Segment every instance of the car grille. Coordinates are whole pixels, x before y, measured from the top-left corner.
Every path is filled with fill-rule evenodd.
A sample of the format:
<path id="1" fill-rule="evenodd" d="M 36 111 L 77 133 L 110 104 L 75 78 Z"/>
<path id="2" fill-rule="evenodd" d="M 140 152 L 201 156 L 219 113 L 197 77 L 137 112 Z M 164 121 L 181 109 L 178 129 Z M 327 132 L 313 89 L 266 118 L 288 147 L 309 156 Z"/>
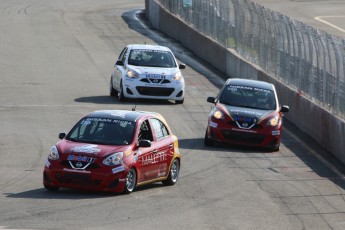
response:
<path id="1" fill-rule="evenodd" d="M 138 86 L 136 88 L 139 93 L 139 94 L 149 96 L 169 96 L 174 92 L 174 88 L 168 88 L 150 87 L 144 87 Z"/>
<path id="2" fill-rule="evenodd" d="M 165 84 L 170 83 L 170 80 L 164 79 L 156 79 L 144 78 L 139 81 L 147 83 L 161 84 Z"/>
<path id="3" fill-rule="evenodd" d="M 222 134 L 225 139 L 236 142 L 240 142 L 256 144 L 260 144 L 265 140 L 266 136 L 262 134 L 253 133 L 247 132 L 241 132 L 229 130 L 221 130 Z"/>
<path id="4" fill-rule="evenodd" d="M 74 184 L 82 185 L 87 186 L 96 186 L 100 184 L 101 182 L 101 180 L 92 180 L 91 175 L 87 174 L 81 174 L 69 173 L 65 173 L 63 174 L 60 173 L 56 174 L 56 179 L 59 183 Z"/>
<path id="5" fill-rule="evenodd" d="M 92 163 L 88 165 L 85 169 L 91 170 L 92 169 L 100 168 L 100 166 L 99 165 L 95 163 Z M 69 162 L 70 161 L 64 160 L 60 162 L 60 164 L 68 168 L 72 168 Z M 76 163 L 78 162 L 74 161 L 71 161 L 72 165 L 76 166 Z M 84 167 L 86 163 L 84 162 L 82 162 L 82 166 L 80 167 Z M 77 168 L 79 167 L 74 167 Z"/>

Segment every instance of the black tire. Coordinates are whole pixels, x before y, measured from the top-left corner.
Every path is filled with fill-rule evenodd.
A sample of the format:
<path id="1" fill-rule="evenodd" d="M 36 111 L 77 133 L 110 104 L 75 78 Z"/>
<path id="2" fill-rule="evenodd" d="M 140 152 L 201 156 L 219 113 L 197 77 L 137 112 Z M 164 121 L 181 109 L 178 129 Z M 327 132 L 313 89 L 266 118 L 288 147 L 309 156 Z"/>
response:
<path id="1" fill-rule="evenodd" d="M 269 149 L 271 152 L 275 152 L 279 151 L 280 147 L 280 143 L 277 144 L 273 146 L 269 147 Z"/>
<path id="2" fill-rule="evenodd" d="M 136 186 L 137 176 L 136 172 L 134 168 L 131 168 L 127 173 L 125 180 L 125 184 L 124 188 L 123 193 L 127 194 L 132 193 Z"/>
<path id="3" fill-rule="evenodd" d="M 176 157 L 173 161 L 173 162 L 170 169 L 169 174 L 167 179 L 161 182 L 165 185 L 174 185 L 178 180 L 180 168 L 180 163 L 178 159 Z"/>
<path id="4" fill-rule="evenodd" d="M 204 141 L 204 145 L 206 146 L 210 146 L 214 145 L 214 141 L 208 137 L 207 133 L 207 129 L 205 134 Z"/>
<path id="5" fill-rule="evenodd" d="M 120 91 L 118 93 L 118 99 L 121 103 L 122 102 L 126 101 L 126 97 L 124 96 L 123 89 L 122 81 L 121 80 L 120 87 Z"/>
<path id="6" fill-rule="evenodd" d="M 113 84 L 112 78 L 111 76 L 110 81 L 109 88 L 110 96 L 114 97 L 115 96 L 117 95 L 117 91 L 114 89 Z"/>
<path id="7" fill-rule="evenodd" d="M 45 190 L 46 189 L 50 191 L 55 191 L 59 190 L 59 187 L 49 185 L 44 183 Z"/>
<path id="8" fill-rule="evenodd" d="M 184 98 L 180 100 L 175 100 L 175 103 L 178 104 L 183 104 L 184 100 Z"/>

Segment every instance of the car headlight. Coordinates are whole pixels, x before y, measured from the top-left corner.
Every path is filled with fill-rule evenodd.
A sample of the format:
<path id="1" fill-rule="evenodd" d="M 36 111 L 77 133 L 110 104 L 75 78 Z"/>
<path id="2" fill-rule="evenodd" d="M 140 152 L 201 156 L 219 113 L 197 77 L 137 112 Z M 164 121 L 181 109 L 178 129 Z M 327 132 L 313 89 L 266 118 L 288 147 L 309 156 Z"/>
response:
<path id="1" fill-rule="evenodd" d="M 224 115 L 220 110 L 216 110 L 213 112 L 213 116 L 217 119 L 224 119 Z"/>
<path id="2" fill-rule="evenodd" d="M 59 159 L 59 154 L 56 146 L 53 146 L 51 149 L 51 151 L 48 157 L 50 160 L 55 160 Z"/>
<path id="3" fill-rule="evenodd" d="M 277 115 L 273 117 L 266 122 L 267 127 L 268 126 L 270 126 L 274 127 L 278 125 L 279 121 L 279 116 Z"/>
<path id="4" fill-rule="evenodd" d="M 127 73 L 127 77 L 134 79 L 139 77 L 139 76 L 136 72 L 132 70 L 128 70 Z"/>
<path id="5" fill-rule="evenodd" d="M 177 72 L 177 74 L 176 72 L 172 79 L 177 81 L 182 79 L 183 77 L 181 72 Z"/>
<path id="6" fill-rule="evenodd" d="M 123 153 L 124 152 L 117 152 L 119 153 L 115 153 L 107 157 L 103 162 L 103 164 L 110 166 L 118 165 L 122 163 Z"/>

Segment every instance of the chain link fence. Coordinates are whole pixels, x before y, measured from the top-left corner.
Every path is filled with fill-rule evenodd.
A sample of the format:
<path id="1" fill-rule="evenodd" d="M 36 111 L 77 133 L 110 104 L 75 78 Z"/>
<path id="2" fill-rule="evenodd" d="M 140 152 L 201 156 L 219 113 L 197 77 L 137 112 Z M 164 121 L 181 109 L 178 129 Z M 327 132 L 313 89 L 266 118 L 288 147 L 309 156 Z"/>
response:
<path id="1" fill-rule="evenodd" d="M 214 39 L 227 48 L 234 50 L 247 61 L 257 65 L 262 69 L 322 107 L 340 118 L 345 119 L 345 40 L 314 28 L 284 15 L 265 8 L 249 0 L 159 0 L 162 6 L 200 32 Z"/>

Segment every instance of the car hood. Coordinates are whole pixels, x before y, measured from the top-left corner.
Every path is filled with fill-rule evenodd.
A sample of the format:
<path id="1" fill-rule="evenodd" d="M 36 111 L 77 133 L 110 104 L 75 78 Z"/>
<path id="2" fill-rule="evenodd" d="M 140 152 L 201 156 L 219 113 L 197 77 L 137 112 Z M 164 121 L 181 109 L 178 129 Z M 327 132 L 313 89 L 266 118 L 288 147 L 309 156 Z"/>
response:
<path id="1" fill-rule="evenodd" d="M 75 142 L 67 140 L 63 139 L 65 140 L 60 141 L 57 145 L 58 150 L 61 155 L 76 155 L 91 156 L 96 158 L 100 158 L 105 157 L 113 153 L 120 152 L 126 150 L 129 146 L 124 146 L 102 145 L 86 143 L 83 143 Z"/>
<path id="2" fill-rule="evenodd" d="M 149 67 L 133 66 L 129 66 L 129 69 L 131 69 L 135 71 L 139 74 L 146 74 L 163 75 L 173 75 L 178 71 L 177 67 L 175 68 L 165 68 Z"/>
<path id="3" fill-rule="evenodd" d="M 218 106 L 219 106 L 229 114 L 235 121 L 247 119 L 247 121 L 254 121 L 257 123 L 261 122 L 265 118 L 273 113 L 278 113 L 274 110 L 264 110 L 249 108 L 233 106 L 218 104 Z"/>

